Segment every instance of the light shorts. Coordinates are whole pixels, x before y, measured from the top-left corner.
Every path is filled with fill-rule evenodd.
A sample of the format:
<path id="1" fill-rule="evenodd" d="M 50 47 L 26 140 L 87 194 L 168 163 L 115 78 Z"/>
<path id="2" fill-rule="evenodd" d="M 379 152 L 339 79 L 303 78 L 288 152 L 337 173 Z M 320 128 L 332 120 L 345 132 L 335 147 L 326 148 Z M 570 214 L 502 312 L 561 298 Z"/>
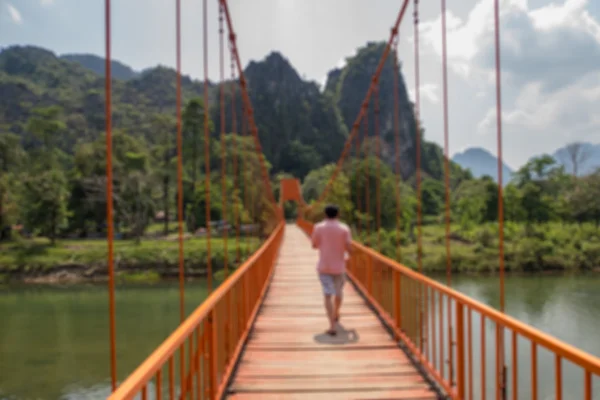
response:
<path id="1" fill-rule="evenodd" d="M 334 295 L 339 297 L 342 295 L 342 291 L 345 281 L 345 274 L 334 275 L 330 274 L 324 274 L 320 273 L 319 277 L 323 290 L 324 295 Z"/>

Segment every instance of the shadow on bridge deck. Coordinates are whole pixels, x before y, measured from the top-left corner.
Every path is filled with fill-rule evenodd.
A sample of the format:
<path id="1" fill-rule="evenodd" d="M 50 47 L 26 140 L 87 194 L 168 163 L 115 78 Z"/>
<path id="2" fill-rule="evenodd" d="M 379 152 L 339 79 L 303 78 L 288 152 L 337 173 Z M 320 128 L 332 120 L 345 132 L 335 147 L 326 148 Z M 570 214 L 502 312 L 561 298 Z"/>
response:
<path id="1" fill-rule="evenodd" d="M 350 283 L 345 286 L 345 295 L 337 337 L 331 337 L 324 334 L 327 324 L 320 286 L 315 269 L 318 254 L 310 248 L 309 240 L 296 225 L 287 225 L 280 255 L 269 290 L 249 338 L 226 396 L 231 399 L 277 399 L 281 398 L 308 399 L 437 399 L 438 395 L 391 336 L 371 309 Z"/>

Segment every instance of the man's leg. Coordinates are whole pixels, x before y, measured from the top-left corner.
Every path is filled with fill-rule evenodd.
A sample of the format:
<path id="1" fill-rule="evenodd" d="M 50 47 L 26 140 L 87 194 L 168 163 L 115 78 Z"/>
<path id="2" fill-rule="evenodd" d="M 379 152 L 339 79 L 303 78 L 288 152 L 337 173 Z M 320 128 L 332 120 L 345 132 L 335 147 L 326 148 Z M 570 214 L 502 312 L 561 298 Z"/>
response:
<path id="1" fill-rule="evenodd" d="M 319 277 L 322 285 L 324 296 L 324 302 L 326 311 L 330 326 L 328 332 L 331 334 L 335 334 L 335 313 L 334 306 L 331 301 L 332 296 L 336 293 L 335 288 L 333 276 L 325 274 L 320 274 Z"/>
<path id="2" fill-rule="evenodd" d="M 340 310 L 343 299 L 343 288 L 345 281 L 345 277 L 343 274 L 334 277 L 335 292 L 336 294 L 334 300 L 335 304 L 334 306 L 334 310 L 335 322 L 339 321 L 340 315 Z"/>

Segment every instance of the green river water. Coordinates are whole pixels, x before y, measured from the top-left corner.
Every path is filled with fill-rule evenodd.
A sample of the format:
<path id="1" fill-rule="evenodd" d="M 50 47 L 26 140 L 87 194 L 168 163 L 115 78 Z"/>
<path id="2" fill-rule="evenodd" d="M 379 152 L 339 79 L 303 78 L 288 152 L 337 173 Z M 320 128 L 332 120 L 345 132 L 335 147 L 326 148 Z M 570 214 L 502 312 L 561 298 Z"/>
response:
<path id="1" fill-rule="evenodd" d="M 108 350 L 108 299 L 105 287 L 96 285 L 77 285 L 61 287 L 23 286 L 0 286 L 0 399 L 23 400 L 54 399 L 104 399 L 109 391 L 110 380 Z M 508 277 L 506 287 L 507 313 L 590 353 L 600 357 L 600 275 L 580 276 L 568 276 Z M 128 375 L 178 325 L 178 288 L 176 283 L 162 283 L 155 285 L 123 285 L 118 288 L 116 300 L 117 304 L 118 373 L 120 380 Z M 498 278 L 454 277 L 453 286 L 466 294 L 492 306 L 498 306 Z M 540 352 L 540 400 L 551 399 L 553 384 L 550 378 L 554 359 Z M 565 399 L 581 398 L 583 379 L 580 372 L 565 364 Z M 188 314 L 205 298 L 206 292 L 202 281 L 186 285 L 186 301 Z M 519 372 L 523 387 L 520 391 L 520 398 L 529 400 L 529 370 L 523 366 Z M 600 399 L 600 379 L 594 379 L 595 398 Z M 489 330 L 488 354 L 493 354 L 493 331 Z M 519 363 L 528 364 L 528 351 L 523 351 Z M 491 365 L 487 373 L 494 374 Z"/>

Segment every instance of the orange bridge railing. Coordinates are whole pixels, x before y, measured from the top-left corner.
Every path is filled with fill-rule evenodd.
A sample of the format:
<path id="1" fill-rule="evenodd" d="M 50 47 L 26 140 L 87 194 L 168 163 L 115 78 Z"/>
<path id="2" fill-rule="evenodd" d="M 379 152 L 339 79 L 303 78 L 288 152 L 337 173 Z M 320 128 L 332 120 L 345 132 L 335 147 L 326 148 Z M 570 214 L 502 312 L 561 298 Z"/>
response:
<path id="1" fill-rule="evenodd" d="M 192 395 L 198 399 L 218 399 L 223 392 L 247 337 L 268 286 L 284 232 L 284 224 L 280 223 L 260 249 L 256 252 L 208 297 L 115 391 L 108 399 L 113 400 L 131 399 L 140 395 L 142 399 L 147 399 L 150 392 L 155 392 L 151 397 L 156 399 L 167 398 L 171 399 Z M 184 371 L 175 371 L 179 364 L 175 360 L 184 358 Z"/>
<path id="2" fill-rule="evenodd" d="M 355 241 L 348 265 L 349 277 L 359 290 L 367 299 L 424 371 L 447 393 L 454 399 L 498 399 L 523 398 L 534 399 L 551 398 L 540 394 L 540 387 L 547 393 L 548 385 L 554 386 L 552 399 L 578 399 L 592 400 L 593 379 L 600 377 L 600 359 L 584 352 L 490 307 L 483 304 L 402 265 Z M 569 379 L 580 379 L 580 384 L 575 383 L 568 386 L 581 388 L 581 393 L 566 392 L 563 387 L 566 366 L 580 371 L 570 374 Z M 297 223 L 306 234 L 312 234 L 313 224 L 300 218 Z M 547 367 L 549 358 L 554 365 L 554 374 L 541 374 L 541 366 Z M 491 353 L 486 344 L 494 343 Z M 542 350 L 545 354 L 543 362 L 541 355 Z M 490 329 L 493 337 L 488 337 Z"/>

